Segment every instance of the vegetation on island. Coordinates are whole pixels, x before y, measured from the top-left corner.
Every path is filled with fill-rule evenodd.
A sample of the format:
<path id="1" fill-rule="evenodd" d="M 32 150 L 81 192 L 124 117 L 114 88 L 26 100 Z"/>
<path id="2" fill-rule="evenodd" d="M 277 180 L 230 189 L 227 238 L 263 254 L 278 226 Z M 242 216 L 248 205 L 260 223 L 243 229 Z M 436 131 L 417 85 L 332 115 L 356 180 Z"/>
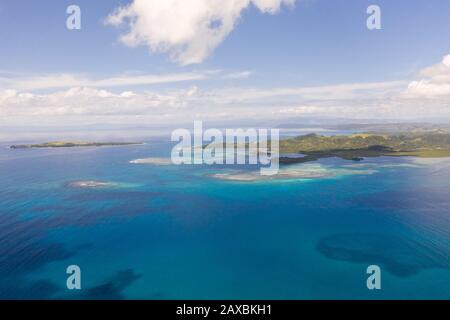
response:
<path id="1" fill-rule="evenodd" d="M 348 160 L 359 161 L 366 157 L 393 156 L 439 157 L 450 157 L 450 133 L 421 133 L 409 133 L 387 134 L 362 134 L 327 136 L 323 136 L 315 134 L 310 134 L 280 141 L 280 153 L 283 154 L 295 153 L 305 155 L 301 157 L 280 156 L 280 162 L 285 164 L 306 162 L 329 157 L 337 157 Z"/>
<path id="2" fill-rule="evenodd" d="M 119 146 L 130 145 L 141 144 L 134 142 L 73 142 L 58 141 L 54 142 L 49 142 L 37 144 L 11 145 L 10 148 L 15 149 L 43 148 L 58 148 L 79 147 L 91 147 L 114 146 Z"/>

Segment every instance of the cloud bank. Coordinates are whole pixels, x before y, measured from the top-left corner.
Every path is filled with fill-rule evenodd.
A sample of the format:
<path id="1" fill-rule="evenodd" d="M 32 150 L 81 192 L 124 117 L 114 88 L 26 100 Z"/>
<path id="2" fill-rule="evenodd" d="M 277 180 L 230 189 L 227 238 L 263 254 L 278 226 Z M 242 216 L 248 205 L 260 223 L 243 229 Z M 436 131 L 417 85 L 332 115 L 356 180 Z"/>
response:
<path id="1" fill-rule="evenodd" d="M 360 83 L 344 83 L 332 85 L 309 87 L 257 87 L 229 86 L 231 79 L 242 79 L 250 74 L 246 71 L 230 73 L 217 72 L 213 73 L 195 73 L 201 76 L 170 75 L 167 79 L 190 81 L 181 88 L 173 89 L 135 90 L 118 85 L 124 84 L 147 82 L 149 76 L 143 76 L 147 80 L 117 77 L 112 77 L 87 83 L 96 86 L 79 86 L 41 93 L 30 90 L 7 88 L 0 88 L 0 125 L 12 125 L 43 124 L 49 121 L 61 124 L 109 123 L 126 124 L 144 123 L 149 125 L 189 123 L 196 119 L 217 121 L 230 120 L 241 123 L 245 120 L 260 121 L 283 121 L 304 117 L 332 117 L 352 119 L 365 119 L 422 120 L 431 118 L 450 121 L 450 55 L 443 57 L 441 62 L 419 71 L 414 79 L 408 80 Z M 30 76 L 25 79 L 15 78 L 9 82 L 10 86 L 21 84 L 26 88 L 39 88 L 50 81 L 42 81 L 42 77 L 34 77 L 36 83 L 30 82 Z M 204 77 L 217 82 L 215 86 L 201 86 Z M 109 89 L 101 88 L 105 83 L 113 86 Z M 166 79 L 162 74 L 158 79 Z"/>
<path id="2" fill-rule="evenodd" d="M 297 0 L 191 0 L 134 0 L 130 5 L 116 9 L 106 20 L 106 24 L 114 26 L 127 25 L 128 31 L 120 36 L 120 41 L 126 45 L 132 47 L 143 45 L 147 46 L 152 53 L 168 53 L 172 60 L 182 65 L 188 65 L 202 62 L 219 46 L 235 27 L 243 10 L 253 5 L 263 13 L 274 14 L 278 12 L 283 5 L 293 6 Z"/>
<path id="3" fill-rule="evenodd" d="M 437 97 L 446 97 L 450 98 L 450 54 L 444 57 L 440 63 L 434 65 L 424 69 L 420 71 L 419 76 L 420 74 L 421 79 L 410 83 L 406 94 L 411 97 L 426 97 L 430 98 Z"/>

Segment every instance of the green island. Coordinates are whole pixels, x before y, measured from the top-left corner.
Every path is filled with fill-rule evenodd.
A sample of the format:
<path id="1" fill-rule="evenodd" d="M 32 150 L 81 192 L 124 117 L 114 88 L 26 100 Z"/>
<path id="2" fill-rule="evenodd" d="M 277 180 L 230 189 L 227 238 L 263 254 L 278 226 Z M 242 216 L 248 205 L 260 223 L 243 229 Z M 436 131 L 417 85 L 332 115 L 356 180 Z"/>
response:
<path id="1" fill-rule="evenodd" d="M 392 156 L 438 157 L 450 157 L 450 133 L 437 133 L 409 132 L 405 133 L 386 134 L 366 133 L 347 135 L 327 136 L 323 136 L 315 134 L 310 134 L 287 139 L 280 141 L 280 163 L 285 164 L 302 163 L 329 157 L 338 157 L 347 160 L 360 161 L 367 157 Z M 283 154 L 300 154 L 304 156 L 298 157 L 283 156 Z"/>
<path id="2" fill-rule="evenodd" d="M 120 146 L 131 145 L 142 144 L 135 142 L 74 142 L 58 141 L 53 142 L 49 142 L 37 144 L 12 145 L 9 147 L 12 149 L 19 149 L 42 148 L 60 148 L 81 147 L 92 147 L 115 146 Z"/>

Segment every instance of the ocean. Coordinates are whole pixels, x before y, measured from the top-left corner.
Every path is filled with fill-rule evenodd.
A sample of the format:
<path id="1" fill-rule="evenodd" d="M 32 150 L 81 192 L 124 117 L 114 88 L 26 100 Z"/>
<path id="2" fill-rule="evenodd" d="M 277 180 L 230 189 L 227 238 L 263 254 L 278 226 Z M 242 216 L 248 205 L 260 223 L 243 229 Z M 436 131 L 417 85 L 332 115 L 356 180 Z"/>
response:
<path id="1" fill-rule="evenodd" d="M 391 157 L 369 158 L 359 162 L 330 158 L 282 169 L 288 172 L 285 178 L 248 181 L 216 178 L 217 173 L 233 176 L 256 168 L 227 167 L 200 165 L 170 165 L 163 163 L 134 164 L 131 160 L 153 157 L 168 158 L 171 147 L 167 143 L 151 141 L 143 145 L 91 148 L 32 149 L 13 150 L 2 144 L 0 155 L 0 299 L 450 299 L 450 158 L 426 159 L 407 157 Z M 366 285 L 368 265 L 378 265 L 381 269 L 381 290 L 369 290 Z M 66 286 L 68 265 L 78 265 L 81 270 L 81 290 L 69 290 Z M 94 187 L 80 182 L 95 181 L 104 184 Z"/>

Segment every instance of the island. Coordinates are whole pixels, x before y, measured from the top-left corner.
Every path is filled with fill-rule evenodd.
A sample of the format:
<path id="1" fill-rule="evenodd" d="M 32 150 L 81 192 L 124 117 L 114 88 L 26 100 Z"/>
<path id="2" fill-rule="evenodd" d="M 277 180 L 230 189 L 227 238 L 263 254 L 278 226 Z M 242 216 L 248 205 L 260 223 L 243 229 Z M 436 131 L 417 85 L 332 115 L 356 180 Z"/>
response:
<path id="1" fill-rule="evenodd" d="M 78 188 L 100 188 L 115 187 L 118 185 L 115 183 L 111 182 L 97 181 L 91 180 L 87 180 L 85 181 L 74 181 L 67 183 L 68 188 L 69 187 Z"/>
<path id="2" fill-rule="evenodd" d="M 129 161 L 129 163 L 134 164 L 143 164 L 162 165 L 171 165 L 172 163 L 171 158 L 165 158 L 156 157 L 152 158 L 145 158 L 137 159 Z"/>
<path id="3" fill-rule="evenodd" d="M 280 141 L 280 164 L 287 164 L 302 163 L 330 157 L 338 157 L 346 160 L 361 161 L 367 157 L 392 156 L 438 157 L 450 157 L 450 132 L 407 132 L 405 133 L 384 134 L 370 133 L 364 133 L 347 135 L 325 136 L 314 134 L 310 134 L 287 139 Z M 302 157 L 283 156 L 283 154 L 301 154 Z"/>
<path id="4" fill-rule="evenodd" d="M 114 146 L 137 145 L 143 143 L 133 142 L 75 142 L 58 141 L 54 142 L 49 142 L 37 144 L 12 145 L 9 147 L 12 149 L 20 149 L 41 148 L 59 148 L 82 147 L 93 147 Z"/>

